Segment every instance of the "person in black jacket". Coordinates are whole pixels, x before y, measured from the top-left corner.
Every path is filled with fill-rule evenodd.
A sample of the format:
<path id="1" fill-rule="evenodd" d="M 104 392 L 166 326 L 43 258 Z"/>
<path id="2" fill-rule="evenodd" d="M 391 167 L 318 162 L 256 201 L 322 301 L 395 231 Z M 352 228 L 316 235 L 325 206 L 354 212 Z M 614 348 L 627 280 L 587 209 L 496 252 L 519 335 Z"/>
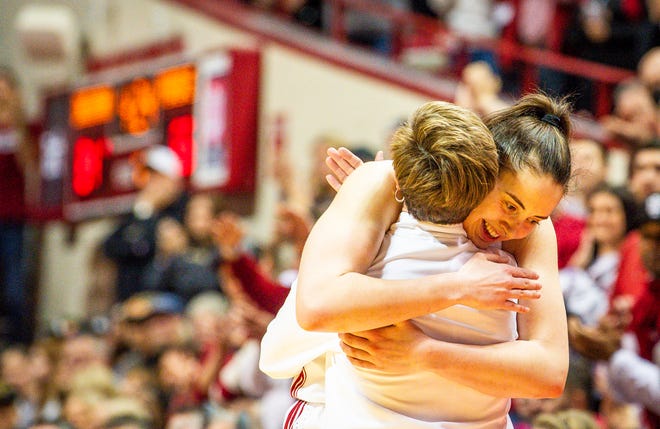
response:
<path id="1" fill-rule="evenodd" d="M 117 265 L 116 300 L 121 302 L 137 292 L 143 289 L 143 276 L 146 268 L 153 260 L 156 250 L 156 228 L 159 221 L 167 216 L 182 222 L 188 198 L 183 182 L 181 162 L 176 153 L 166 146 L 157 145 L 148 149 L 144 154 L 144 169 L 140 171 L 145 179 L 139 187 L 140 189 L 131 212 L 121 221 L 119 225 L 103 242 L 104 253 Z"/>

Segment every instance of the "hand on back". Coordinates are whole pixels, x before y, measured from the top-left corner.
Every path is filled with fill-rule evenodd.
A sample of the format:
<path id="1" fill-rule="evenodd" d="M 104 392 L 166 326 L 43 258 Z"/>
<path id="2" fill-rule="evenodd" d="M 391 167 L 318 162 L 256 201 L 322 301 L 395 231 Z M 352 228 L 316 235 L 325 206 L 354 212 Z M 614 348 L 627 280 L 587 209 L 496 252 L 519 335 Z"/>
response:
<path id="1" fill-rule="evenodd" d="M 456 273 L 461 277 L 460 295 L 459 302 L 465 305 L 480 309 L 495 309 L 512 311 L 523 313 L 530 311 L 527 306 L 517 303 L 513 300 L 530 299 L 540 299 L 541 284 L 537 281 L 538 275 L 530 270 L 508 264 L 508 258 L 502 255 L 487 253 L 477 253 Z"/>

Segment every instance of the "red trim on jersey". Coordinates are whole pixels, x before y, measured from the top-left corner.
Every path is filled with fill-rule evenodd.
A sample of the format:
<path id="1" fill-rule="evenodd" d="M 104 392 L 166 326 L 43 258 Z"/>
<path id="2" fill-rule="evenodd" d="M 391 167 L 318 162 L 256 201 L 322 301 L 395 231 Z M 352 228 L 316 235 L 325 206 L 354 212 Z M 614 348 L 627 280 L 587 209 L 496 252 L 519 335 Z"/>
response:
<path id="1" fill-rule="evenodd" d="M 290 393 L 293 398 L 296 398 L 298 391 L 304 384 L 306 380 L 306 373 L 305 368 L 303 368 L 296 378 L 291 384 Z"/>
<path id="2" fill-rule="evenodd" d="M 306 403 L 306 401 L 298 400 L 290 409 L 288 413 L 284 424 L 283 429 L 293 429 L 293 425 L 297 419 L 301 415 Z"/>

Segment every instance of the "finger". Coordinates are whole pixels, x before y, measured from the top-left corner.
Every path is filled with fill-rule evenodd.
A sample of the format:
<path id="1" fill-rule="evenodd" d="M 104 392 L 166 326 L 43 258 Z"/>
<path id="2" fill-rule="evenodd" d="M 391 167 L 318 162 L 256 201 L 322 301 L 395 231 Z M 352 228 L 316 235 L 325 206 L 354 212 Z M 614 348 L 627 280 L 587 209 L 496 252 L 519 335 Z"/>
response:
<path id="1" fill-rule="evenodd" d="M 347 149 L 345 148 L 339 148 L 339 150 L 334 148 L 329 148 L 326 152 L 327 155 L 326 160 L 326 164 L 330 162 L 337 168 L 350 174 L 354 169 L 362 163 L 360 159 Z"/>
<path id="2" fill-rule="evenodd" d="M 327 157 L 326 160 L 326 164 L 339 181 L 343 183 L 344 179 L 355 169 L 348 165 L 344 160 Z"/>
<path id="3" fill-rule="evenodd" d="M 507 300 L 504 304 L 502 309 L 504 310 L 511 311 L 518 313 L 528 313 L 530 310 L 530 308 L 522 304 Z"/>
<path id="4" fill-rule="evenodd" d="M 338 192 L 341 187 L 341 183 L 331 174 L 329 174 L 325 176 L 327 182 L 332 188 L 335 192 Z"/>
<path id="5" fill-rule="evenodd" d="M 353 155 L 353 154 L 349 152 L 350 155 L 344 156 L 339 157 L 341 158 L 332 158 L 335 163 L 339 169 L 341 169 L 342 173 L 346 175 L 346 176 L 350 175 L 353 171 L 363 164 L 361 160 Z"/>
<path id="6" fill-rule="evenodd" d="M 539 278 L 539 275 L 535 272 L 531 270 L 520 267 L 512 267 L 510 271 L 509 271 L 511 275 L 517 278 L 521 278 L 535 280 Z"/>
<path id="7" fill-rule="evenodd" d="M 354 347 L 347 343 L 342 341 L 340 342 L 340 346 L 345 355 L 349 357 L 362 360 L 369 360 L 371 356 L 369 352 L 357 347 Z"/>
<path id="8" fill-rule="evenodd" d="M 362 160 L 354 154 L 348 149 L 344 147 L 339 147 L 338 152 L 342 159 L 348 163 L 348 164 L 354 168 L 356 168 L 363 164 Z"/>
<path id="9" fill-rule="evenodd" d="M 370 340 L 368 335 L 370 331 L 361 331 L 363 332 L 343 333 L 339 333 L 339 338 L 344 342 L 353 346 L 358 346 L 362 345 L 366 343 Z"/>
<path id="10" fill-rule="evenodd" d="M 378 150 L 375 157 L 375 161 L 380 161 L 384 160 L 384 153 L 382 150 Z"/>
<path id="11" fill-rule="evenodd" d="M 541 293 L 536 290 L 526 290 L 514 289 L 512 290 L 511 291 L 510 298 L 517 299 L 538 299 L 541 297 Z"/>
<path id="12" fill-rule="evenodd" d="M 517 289 L 531 291 L 537 291 L 542 289 L 542 283 L 528 279 L 524 279 L 522 280 L 518 280 L 513 283 L 511 289 Z"/>
<path id="13" fill-rule="evenodd" d="M 356 367 L 372 369 L 376 369 L 376 366 L 370 362 L 369 361 L 365 361 L 348 356 L 348 358 L 351 364 Z"/>

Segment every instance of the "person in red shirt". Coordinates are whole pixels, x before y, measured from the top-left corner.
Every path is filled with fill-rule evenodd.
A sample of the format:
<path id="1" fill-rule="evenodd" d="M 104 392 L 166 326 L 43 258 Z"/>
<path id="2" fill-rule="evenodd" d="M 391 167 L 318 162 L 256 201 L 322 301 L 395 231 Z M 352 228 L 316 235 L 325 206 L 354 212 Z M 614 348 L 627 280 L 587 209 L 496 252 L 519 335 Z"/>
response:
<path id="1" fill-rule="evenodd" d="M 21 104 L 18 82 L 12 70 L 0 66 L 0 202 L 0 276 L 0 314 L 4 315 L 0 328 L 2 335 L 7 341 L 27 343 L 30 339 L 30 324 L 25 279 L 23 251 L 26 219 L 25 194 L 25 173 L 30 167 L 31 160 L 28 136 Z"/>
<path id="2" fill-rule="evenodd" d="M 620 250 L 621 258 L 618 276 L 610 296 L 612 301 L 623 295 L 631 296 L 634 302 L 644 293 L 644 285 L 650 280 L 650 273 L 643 263 L 640 250 L 641 236 L 639 230 L 634 230 L 628 234 Z M 637 201 L 641 204 L 651 195 L 660 192 L 660 140 L 656 140 L 638 148 L 632 154 L 630 165 L 630 177 L 628 186 Z"/>
<path id="3" fill-rule="evenodd" d="M 638 251 L 642 262 L 647 271 L 648 277 L 639 284 L 639 295 L 636 300 L 622 295 L 616 300 L 608 313 L 602 317 L 597 328 L 584 327 L 577 319 L 569 319 L 569 338 L 572 346 L 581 354 L 589 359 L 607 361 L 609 393 L 619 402 L 637 403 L 645 407 L 645 418 L 649 428 L 660 428 L 660 314 L 657 310 L 660 306 L 660 193 L 654 193 L 647 198 L 644 205 L 644 214 L 639 231 L 640 238 Z M 637 347 L 624 346 L 623 335 L 634 338 L 633 344 Z"/>

